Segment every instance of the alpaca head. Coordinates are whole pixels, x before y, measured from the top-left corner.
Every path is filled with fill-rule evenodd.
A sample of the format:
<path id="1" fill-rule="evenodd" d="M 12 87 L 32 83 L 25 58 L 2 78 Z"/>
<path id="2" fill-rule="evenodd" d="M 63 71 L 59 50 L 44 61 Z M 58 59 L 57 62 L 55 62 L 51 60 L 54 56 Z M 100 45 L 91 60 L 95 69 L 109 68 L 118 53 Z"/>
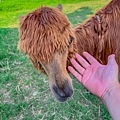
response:
<path id="1" fill-rule="evenodd" d="M 20 19 L 20 29 L 19 27 L 20 38 L 18 46 L 19 50 L 20 50 L 27 54 L 36 69 L 48 75 L 50 88 L 53 94 L 58 101 L 63 102 L 67 100 L 68 98 L 72 96 L 73 92 L 72 81 L 68 74 L 67 67 L 69 63 L 69 59 L 74 56 L 74 54 L 76 51 L 75 47 L 76 41 L 74 33 L 67 18 L 61 11 L 62 8 L 60 4 L 58 7 L 59 8 L 42 7 L 28 14 Z"/>

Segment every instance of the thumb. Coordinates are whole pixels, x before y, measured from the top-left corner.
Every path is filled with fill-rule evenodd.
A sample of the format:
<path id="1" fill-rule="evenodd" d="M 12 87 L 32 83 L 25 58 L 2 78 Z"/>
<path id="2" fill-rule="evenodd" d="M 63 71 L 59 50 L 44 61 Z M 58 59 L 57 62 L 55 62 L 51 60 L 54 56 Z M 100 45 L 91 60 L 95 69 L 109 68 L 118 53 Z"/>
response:
<path id="1" fill-rule="evenodd" d="M 116 65 L 117 64 L 115 59 L 115 55 L 113 54 L 111 55 L 109 55 L 108 58 L 108 62 L 109 66 L 111 63 L 112 65 L 115 64 Z"/>

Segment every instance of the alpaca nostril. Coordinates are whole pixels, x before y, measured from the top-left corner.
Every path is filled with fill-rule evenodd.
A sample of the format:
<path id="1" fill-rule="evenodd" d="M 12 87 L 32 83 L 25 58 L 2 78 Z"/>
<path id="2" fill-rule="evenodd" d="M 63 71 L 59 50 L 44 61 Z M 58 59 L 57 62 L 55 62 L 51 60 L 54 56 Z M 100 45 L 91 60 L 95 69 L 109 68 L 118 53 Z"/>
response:
<path id="1" fill-rule="evenodd" d="M 65 80 L 63 88 L 60 88 L 54 85 L 53 84 L 53 88 L 52 88 L 54 93 L 60 97 L 64 97 L 63 98 L 67 97 L 71 97 L 73 94 L 73 89 L 71 85 L 68 81 L 69 80 Z"/>
<path id="2" fill-rule="evenodd" d="M 73 89 L 69 82 L 67 81 L 69 80 L 66 80 L 64 86 L 64 92 L 65 90 L 66 97 L 71 97 L 73 94 Z"/>
<path id="3" fill-rule="evenodd" d="M 53 89 L 56 94 L 62 97 L 65 97 L 66 96 L 64 92 L 65 91 L 63 91 L 55 86 L 53 86 Z"/>
<path id="4" fill-rule="evenodd" d="M 71 97 L 73 94 L 73 90 L 72 89 L 68 89 L 68 92 L 66 92 L 66 97 Z"/>

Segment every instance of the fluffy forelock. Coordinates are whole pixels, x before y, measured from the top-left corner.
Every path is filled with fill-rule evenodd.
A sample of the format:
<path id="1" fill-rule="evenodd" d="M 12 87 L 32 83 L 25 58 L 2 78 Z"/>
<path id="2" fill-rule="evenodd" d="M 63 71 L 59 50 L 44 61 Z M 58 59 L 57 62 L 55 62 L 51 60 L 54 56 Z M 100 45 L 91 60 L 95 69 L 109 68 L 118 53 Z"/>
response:
<path id="1" fill-rule="evenodd" d="M 68 49 L 69 42 L 69 38 L 70 36 L 74 37 L 74 35 L 72 29 L 68 20 L 66 16 L 56 8 L 42 7 L 40 7 L 40 8 L 28 14 L 22 18 L 21 17 L 19 30 L 20 36 L 20 38 L 18 48 L 28 55 L 29 57 L 33 57 L 38 61 L 50 61 L 52 58 L 55 52 L 63 52 L 67 50 L 65 49 Z"/>

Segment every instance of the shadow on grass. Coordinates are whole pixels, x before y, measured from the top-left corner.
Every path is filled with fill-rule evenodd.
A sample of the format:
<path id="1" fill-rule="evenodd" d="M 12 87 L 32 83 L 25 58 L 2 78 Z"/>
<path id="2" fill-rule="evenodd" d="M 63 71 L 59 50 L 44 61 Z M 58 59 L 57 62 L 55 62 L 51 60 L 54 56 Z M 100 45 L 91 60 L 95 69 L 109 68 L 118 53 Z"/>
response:
<path id="1" fill-rule="evenodd" d="M 18 37 L 18 29 L 16 28 L 0 28 L 0 81 L 1 79 L 0 84 L 4 84 L 13 79 L 14 79 L 14 78 L 11 71 L 13 71 L 10 69 L 14 69 L 10 66 L 19 58 L 18 53 L 17 47 Z"/>
<path id="2" fill-rule="evenodd" d="M 70 21 L 73 25 L 75 25 L 79 23 L 81 23 L 88 18 L 88 16 L 93 14 L 92 10 L 90 9 L 92 8 L 87 7 L 83 7 L 78 9 L 72 13 L 68 14 L 67 15 Z"/>
<path id="3" fill-rule="evenodd" d="M 18 29 L 16 28 L 0 28 L 0 60 L 7 58 L 12 58 L 17 51 L 17 47 L 18 37 Z"/>

